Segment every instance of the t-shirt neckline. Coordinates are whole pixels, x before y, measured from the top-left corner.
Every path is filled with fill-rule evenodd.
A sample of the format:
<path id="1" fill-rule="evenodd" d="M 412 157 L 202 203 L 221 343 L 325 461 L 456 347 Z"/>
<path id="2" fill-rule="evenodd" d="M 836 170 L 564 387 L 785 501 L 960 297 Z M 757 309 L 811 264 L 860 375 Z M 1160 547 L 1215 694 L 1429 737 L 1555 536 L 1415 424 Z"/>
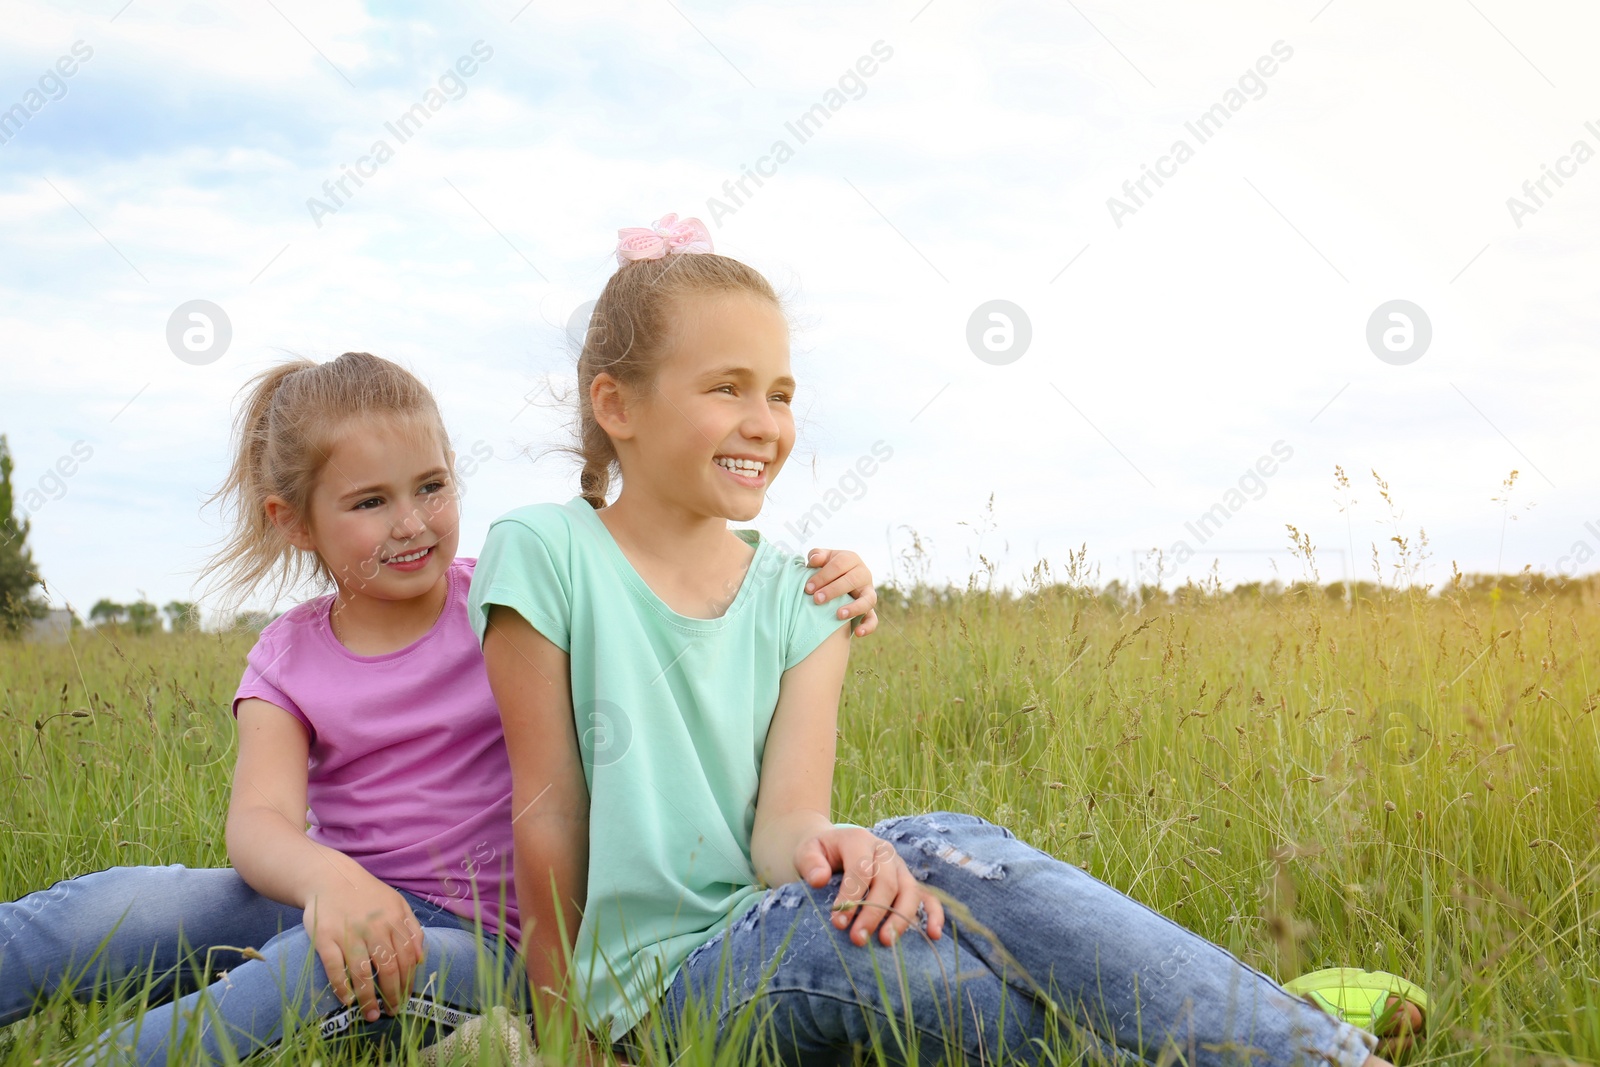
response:
<path id="1" fill-rule="evenodd" d="M 458 592 L 457 560 L 452 559 L 447 568 L 447 589 L 445 601 L 438 617 L 430 628 L 413 642 L 396 650 L 373 655 L 359 654 L 347 647 L 338 638 L 331 627 L 331 613 L 337 600 L 337 592 L 329 596 L 326 609 L 317 613 L 318 628 L 328 642 L 337 652 L 354 661 L 362 663 L 380 663 L 407 655 L 434 637 L 446 624 L 451 604 Z"/>
<path id="2" fill-rule="evenodd" d="M 581 496 L 574 496 L 567 506 L 586 513 L 586 520 L 596 532 L 614 567 L 636 594 L 663 616 L 677 625 L 709 630 L 720 629 L 741 610 L 754 584 L 752 578 L 770 544 L 756 530 L 740 529 L 730 532 L 754 546 L 754 552 L 742 578 L 739 589 L 723 614 L 713 618 L 686 616 L 676 611 L 657 595 L 623 552 L 593 506 Z"/>

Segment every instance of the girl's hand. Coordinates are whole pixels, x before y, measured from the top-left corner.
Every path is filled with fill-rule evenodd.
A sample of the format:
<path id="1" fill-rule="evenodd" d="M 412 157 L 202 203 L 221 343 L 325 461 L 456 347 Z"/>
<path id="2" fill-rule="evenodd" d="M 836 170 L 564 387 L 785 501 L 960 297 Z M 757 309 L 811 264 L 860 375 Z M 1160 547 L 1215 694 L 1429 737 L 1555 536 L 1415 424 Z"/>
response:
<path id="1" fill-rule="evenodd" d="M 808 564 L 820 570 L 809 579 L 805 587 L 808 594 L 815 594 L 816 603 L 825 603 L 842 594 L 849 593 L 854 599 L 838 611 L 840 620 L 864 616 L 862 624 L 855 629 L 854 635 L 864 637 L 875 631 L 878 621 L 875 606 L 878 599 L 870 570 L 857 554 L 849 550 L 812 549 L 808 556 Z"/>
<path id="2" fill-rule="evenodd" d="M 848 929 L 853 944 L 864 946 L 875 929 L 882 944 L 888 947 L 915 922 L 919 907 L 925 911 L 927 936 L 934 941 L 940 938 L 945 915 L 939 900 L 917 881 L 892 845 L 862 828 L 832 828 L 802 842 L 795 851 L 795 867 L 813 888 L 825 886 L 835 870 L 844 873 L 838 897 L 833 903 L 835 928 Z"/>
<path id="3" fill-rule="evenodd" d="M 304 910 L 304 925 L 321 960 L 335 995 L 346 1005 L 358 1003 L 365 1021 L 375 1022 L 381 1013 L 393 1015 L 408 997 L 413 971 L 424 957 L 424 935 L 406 900 L 393 888 L 373 877 L 366 884 L 346 880 L 336 872 L 327 886 L 310 897 Z"/>

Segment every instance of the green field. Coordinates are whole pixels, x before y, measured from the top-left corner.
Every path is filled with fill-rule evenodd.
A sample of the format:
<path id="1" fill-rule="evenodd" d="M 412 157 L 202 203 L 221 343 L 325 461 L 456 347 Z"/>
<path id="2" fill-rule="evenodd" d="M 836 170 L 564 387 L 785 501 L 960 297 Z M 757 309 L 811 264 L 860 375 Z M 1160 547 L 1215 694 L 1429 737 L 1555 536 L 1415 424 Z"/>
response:
<path id="1" fill-rule="evenodd" d="M 1586 658 L 1600 643 L 1600 588 L 1593 582 L 1465 581 L 1437 595 L 1385 588 L 1260 590 L 1186 589 L 1178 596 L 1122 599 L 1040 571 L 1026 595 L 992 595 L 975 588 L 886 596 L 880 633 L 855 645 L 842 709 L 835 817 L 865 824 L 889 814 L 950 808 L 978 813 L 1118 887 L 1282 979 L 1319 966 L 1350 965 L 1399 971 L 1424 985 L 1435 998 L 1428 1043 L 1414 1062 L 1600 1063 L 1600 919 L 1595 878 L 1600 825 L 1600 684 Z M 114 863 L 224 864 L 222 829 L 231 763 L 230 701 L 251 634 L 130 635 L 79 630 L 70 647 L 0 645 L 1 895 L 9 898 Z M 0 1036 L 4 1064 L 58 1063 L 95 1031 L 107 1009 L 57 1005 Z M 299 1064 L 330 1058 L 308 1038 L 270 1058 Z"/>

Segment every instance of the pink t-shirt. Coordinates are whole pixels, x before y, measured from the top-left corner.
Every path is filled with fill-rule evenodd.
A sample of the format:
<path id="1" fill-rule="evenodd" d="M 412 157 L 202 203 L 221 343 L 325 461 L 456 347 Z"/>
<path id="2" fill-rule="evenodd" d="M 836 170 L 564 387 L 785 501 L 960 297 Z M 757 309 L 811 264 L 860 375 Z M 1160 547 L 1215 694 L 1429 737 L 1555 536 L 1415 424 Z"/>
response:
<path id="1" fill-rule="evenodd" d="M 441 617 L 427 634 L 405 649 L 378 656 L 355 655 L 335 638 L 329 622 L 333 594 L 298 605 L 265 627 L 252 650 L 233 704 L 254 696 L 282 708 L 305 725 L 310 741 L 308 772 L 309 838 L 353 858 L 378 879 L 468 917 L 481 909 L 485 931 L 502 932 L 516 946 L 520 932 L 513 880 L 510 768 L 499 714 L 490 689 L 479 642 L 468 618 L 467 597 L 475 559 L 457 558 L 448 570 L 449 591 Z"/>

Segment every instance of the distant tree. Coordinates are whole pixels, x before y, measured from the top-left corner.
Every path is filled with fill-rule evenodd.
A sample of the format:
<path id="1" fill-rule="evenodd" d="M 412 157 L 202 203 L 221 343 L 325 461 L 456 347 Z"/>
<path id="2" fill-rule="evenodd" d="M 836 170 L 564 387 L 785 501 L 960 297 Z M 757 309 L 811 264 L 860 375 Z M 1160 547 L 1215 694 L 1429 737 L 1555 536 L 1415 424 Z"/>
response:
<path id="1" fill-rule="evenodd" d="M 236 614 L 233 624 L 234 628 L 259 632 L 274 618 L 266 612 L 258 610 L 251 610 Z"/>
<path id="2" fill-rule="evenodd" d="M 141 597 L 141 599 L 127 606 L 127 615 L 130 626 L 137 633 L 148 633 L 154 630 L 160 629 L 160 613 L 154 604 Z"/>
<path id="3" fill-rule="evenodd" d="M 1159 605 L 1166 604 L 1169 598 L 1165 590 L 1160 585 L 1142 584 L 1138 587 L 1137 599 L 1142 604 L 1154 604 Z"/>
<path id="4" fill-rule="evenodd" d="M 1119 606 L 1132 597 L 1133 593 L 1123 582 L 1120 578 L 1112 578 L 1103 588 L 1100 592 L 1100 598 L 1109 606 L 1115 607 Z"/>
<path id="5" fill-rule="evenodd" d="M 887 611 L 892 612 L 903 611 L 907 605 L 908 599 L 905 593 L 894 585 L 877 586 L 878 600 L 877 608 L 882 612 Z"/>
<path id="6" fill-rule="evenodd" d="M 128 612 L 127 606 L 113 601 L 107 598 L 102 598 L 91 607 L 89 614 L 89 621 L 96 626 L 104 624 L 118 625 L 126 620 Z"/>
<path id="7" fill-rule="evenodd" d="M 15 516 L 11 477 L 14 466 L 6 437 L 0 434 L 0 637 L 17 637 L 29 624 L 32 619 L 43 617 L 47 606 L 32 590 L 42 583 L 26 543 L 31 527 L 30 521 Z"/>
<path id="8" fill-rule="evenodd" d="M 170 628 L 174 633 L 195 631 L 199 629 L 199 613 L 197 604 L 187 602 L 171 601 L 162 608 L 169 621 Z"/>

